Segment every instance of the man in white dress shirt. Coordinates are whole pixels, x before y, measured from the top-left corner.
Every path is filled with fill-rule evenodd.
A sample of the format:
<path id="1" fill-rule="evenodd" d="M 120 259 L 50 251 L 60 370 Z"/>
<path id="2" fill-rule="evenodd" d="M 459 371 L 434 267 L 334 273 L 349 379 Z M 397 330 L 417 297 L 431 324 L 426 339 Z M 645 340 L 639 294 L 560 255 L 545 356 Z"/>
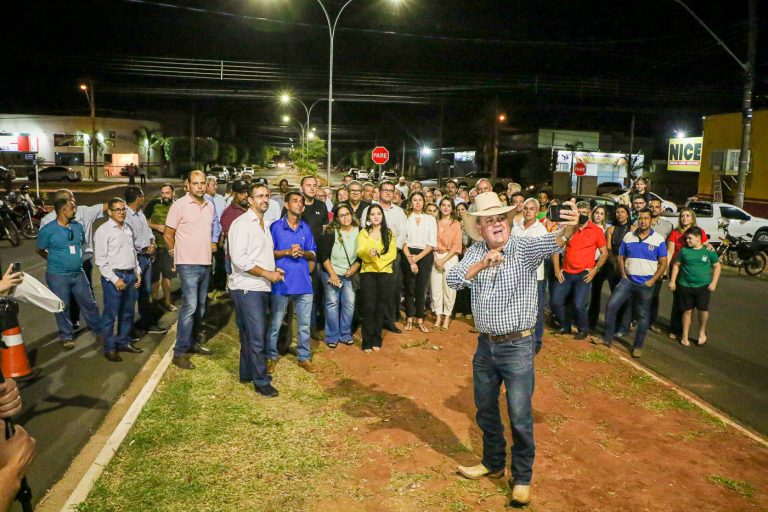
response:
<path id="1" fill-rule="evenodd" d="M 249 209 L 232 222 L 229 232 L 229 253 L 232 265 L 232 272 L 229 277 L 228 282 L 231 297 L 234 302 L 241 343 L 239 375 L 242 382 L 253 382 L 256 392 L 265 397 L 277 397 L 279 392 L 271 385 L 271 375 L 268 371 L 265 355 L 271 289 L 272 283 L 283 281 L 285 273 L 282 269 L 276 268 L 274 256 L 274 246 L 269 226 L 265 218 L 270 202 L 270 191 L 266 185 L 254 182 L 249 187 Z"/>
<path id="2" fill-rule="evenodd" d="M 124 199 L 114 198 L 108 202 L 108 212 L 110 219 L 97 229 L 94 239 L 95 255 L 95 263 L 101 272 L 104 306 L 102 317 L 102 324 L 105 335 L 104 355 L 106 359 L 112 362 L 122 362 L 119 352 L 141 353 L 143 350 L 132 345 L 130 332 L 133 327 L 134 309 L 141 283 L 141 271 L 134 246 L 134 235 L 132 229 L 125 222 L 127 208 Z M 118 326 L 117 334 L 113 331 L 116 319 Z"/>

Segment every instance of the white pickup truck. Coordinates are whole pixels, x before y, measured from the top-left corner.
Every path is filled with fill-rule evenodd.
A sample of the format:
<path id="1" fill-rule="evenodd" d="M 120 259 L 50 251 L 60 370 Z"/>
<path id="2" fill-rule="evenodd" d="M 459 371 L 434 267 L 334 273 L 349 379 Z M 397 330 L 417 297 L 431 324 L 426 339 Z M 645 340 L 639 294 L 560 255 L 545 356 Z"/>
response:
<path id="1" fill-rule="evenodd" d="M 720 231 L 718 227 L 719 219 L 724 218 L 729 219 L 729 232 L 735 236 L 752 235 L 753 239 L 768 242 L 768 220 L 753 216 L 742 209 L 730 204 L 704 201 L 690 201 L 686 206 L 692 209 L 696 214 L 697 225 L 703 229 L 712 239 L 713 243 L 719 242 Z"/>

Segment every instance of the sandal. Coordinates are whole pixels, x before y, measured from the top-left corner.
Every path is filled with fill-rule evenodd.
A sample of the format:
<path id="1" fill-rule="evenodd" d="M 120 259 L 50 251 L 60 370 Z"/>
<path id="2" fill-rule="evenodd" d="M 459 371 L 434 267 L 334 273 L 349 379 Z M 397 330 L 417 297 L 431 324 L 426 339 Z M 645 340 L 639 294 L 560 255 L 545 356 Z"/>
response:
<path id="1" fill-rule="evenodd" d="M 340 342 L 342 343 L 349 346 L 349 345 L 353 345 L 355 343 L 354 340 L 355 339 L 348 339 L 350 340 L 345 340 Z"/>
<path id="2" fill-rule="evenodd" d="M 335 349 L 337 347 L 337 343 L 327 343 L 327 347 L 331 349 Z"/>
<path id="3" fill-rule="evenodd" d="M 381 350 L 381 347 L 377 346 L 374 346 L 373 349 L 373 351 L 377 352 Z"/>
<path id="4" fill-rule="evenodd" d="M 688 339 L 681 339 L 680 342 L 680 344 L 687 347 L 691 345 Z"/>
<path id="5" fill-rule="evenodd" d="M 372 349 L 368 348 L 369 349 L 364 349 L 363 352 L 366 353 L 371 353 L 372 351 Z"/>
<path id="6" fill-rule="evenodd" d="M 703 345 L 705 344 L 707 340 L 707 336 L 702 336 L 704 337 L 699 337 L 696 344 L 699 346 Z"/>
<path id="7" fill-rule="evenodd" d="M 413 322 L 411 321 L 407 321 L 405 327 L 404 325 L 404 330 L 407 331 L 412 331 L 413 329 Z"/>
<path id="8" fill-rule="evenodd" d="M 418 329 L 422 332 L 424 333 L 428 333 L 430 332 L 428 328 L 425 326 L 423 322 L 418 322 L 417 325 Z"/>

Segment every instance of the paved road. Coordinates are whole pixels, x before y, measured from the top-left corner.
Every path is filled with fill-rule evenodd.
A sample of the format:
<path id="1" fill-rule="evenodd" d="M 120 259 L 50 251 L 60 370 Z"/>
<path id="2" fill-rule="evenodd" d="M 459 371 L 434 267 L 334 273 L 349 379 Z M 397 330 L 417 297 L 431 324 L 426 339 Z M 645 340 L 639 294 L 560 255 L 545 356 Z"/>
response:
<path id="1" fill-rule="evenodd" d="M 684 347 L 677 342 L 669 340 L 665 334 L 659 335 L 650 333 L 640 363 L 695 394 L 740 422 L 768 437 L 768 342 L 765 300 L 768 295 L 768 280 L 753 278 L 724 269 L 717 292 L 712 295 L 708 340 L 704 346 Z M 660 311 L 661 323 L 668 325 L 671 306 L 671 293 L 666 287 L 662 290 Z M 606 283 L 603 296 L 603 309 L 607 303 L 608 287 Z M 692 329 L 694 339 L 698 332 L 695 322 Z M 631 342 L 632 338 L 624 338 Z"/>

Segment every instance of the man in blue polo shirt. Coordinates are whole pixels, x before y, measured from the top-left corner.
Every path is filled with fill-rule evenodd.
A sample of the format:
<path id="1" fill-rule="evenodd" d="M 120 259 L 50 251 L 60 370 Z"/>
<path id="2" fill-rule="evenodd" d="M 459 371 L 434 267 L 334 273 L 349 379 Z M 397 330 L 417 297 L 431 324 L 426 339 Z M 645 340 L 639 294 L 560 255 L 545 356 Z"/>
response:
<path id="1" fill-rule="evenodd" d="M 649 327 L 651 302 L 655 285 L 662 277 L 667 267 L 667 251 L 665 238 L 651 229 L 652 213 L 647 207 L 638 212 L 637 229 L 626 234 L 620 246 L 617 266 L 623 278 L 614 290 L 608 303 L 605 317 L 606 325 L 603 341 L 603 345 L 610 346 L 615 334 L 617 313 L 624 303 L 631 298 L 634 302 L 638 316 L 638 324 L 632 354 L 636 358 L 641 357 L 644 340 Z"/>
<path id="2" fill-rule="evenodd" d="M 75 219 L 76 204 L 70 199 L 63 197 L 54 202 L 56 220 L 45 225 L 39 232 L 37 240 L 37 253 L 47 260 L 46 281 L 49 288 L 64 302 L 64 310 L 55 315 L 63 348 L 68 349 L 74 348 L 73 335 L 73 325 L 70 315 L 70 305 L 72 298 L 77 302 L 91 331 L 98 336 L 102 335 L 100 314 L 83 268 L 83 250 L 87 243 L 84 226 Z"/>
<path id="3" fill-rule="evenodd" d="M 271 306 L 271 322 L 266 353 L 268 372 L 272 373 L 278 357 L 277 344 L 280 328 L 289 302 L 293 303 L 297 315 L 298 331 L 298 365 L 312 374 L 316 371 L 311 362 L 310 329 L 313 294 L 312 282 L 310 276 L 315 264 L 316 244 L 309 224 L 301 219 L 304 208 L 304 198 L 299 192 L 289 192 L 285 198 L 286 215 L 271 224 L 270 230 L 274 245 L 275 266 L 285 272 L 284 280 L 272 285 Z"/>

